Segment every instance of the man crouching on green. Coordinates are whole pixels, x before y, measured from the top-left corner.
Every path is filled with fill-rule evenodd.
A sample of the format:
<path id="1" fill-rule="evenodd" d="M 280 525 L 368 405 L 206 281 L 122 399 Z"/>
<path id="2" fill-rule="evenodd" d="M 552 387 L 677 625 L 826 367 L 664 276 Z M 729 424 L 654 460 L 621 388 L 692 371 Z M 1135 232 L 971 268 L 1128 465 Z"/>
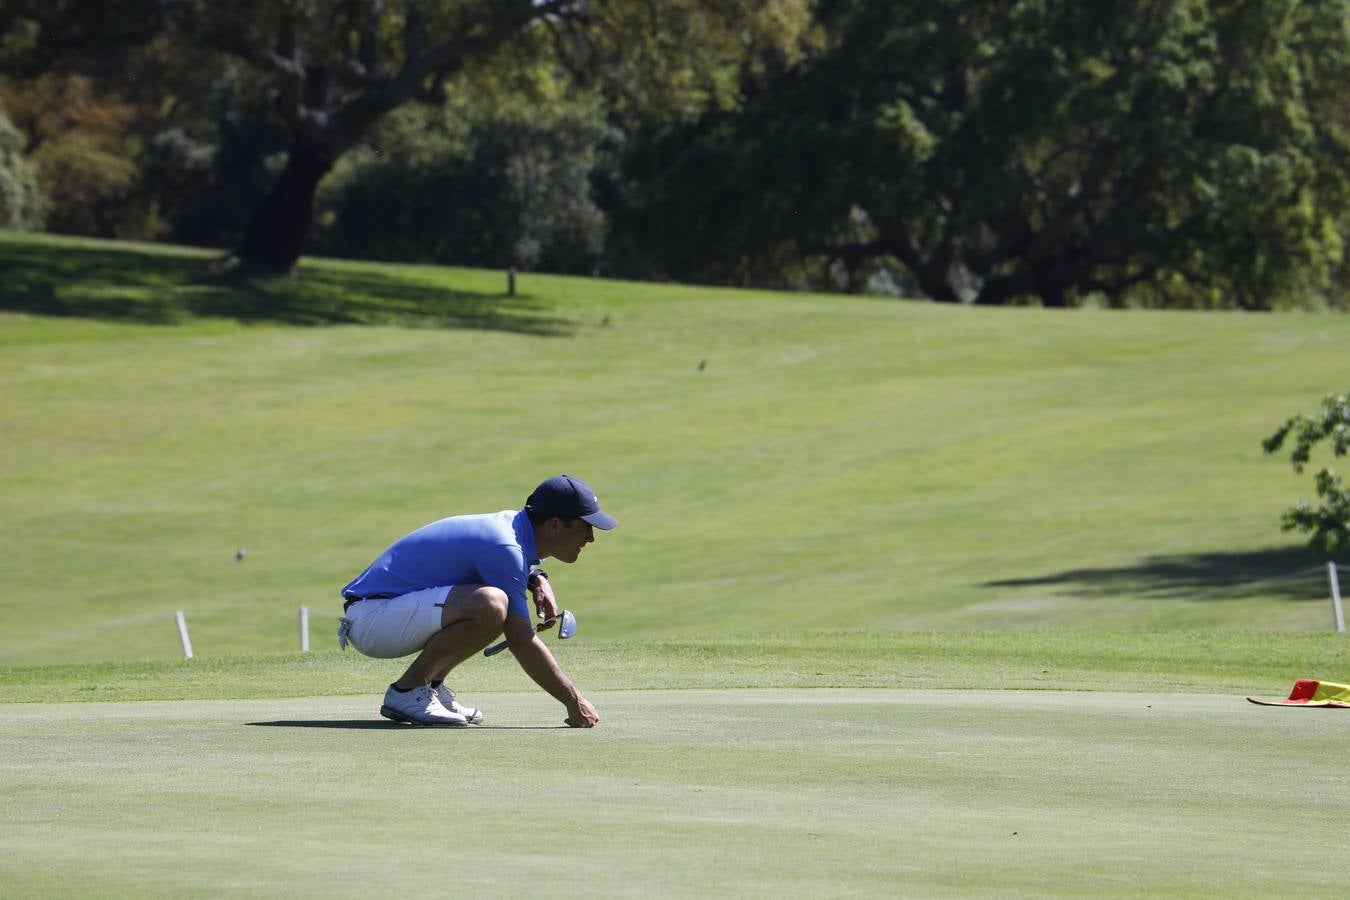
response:
<path id="1" fill-rule="evenodd" d="M 396 658 L 418 654 L 403 675 L 389 686 L 379 713 L 388 718 L 416 725 L 464 726 L 483 722 L 482 710 L 460 705 L 444 683 L 449 672 L 504 633 L 509 648 L 526 674 L 567 708 L 566 725 L 591 728 L 600 720 L 594 706 L 582 696 L 533 629 L 527 591 L 542 622 L 556 619 L 560 610 L 540 561 L 550 556 L 568 564 L 576 561 L 583 547 L 594 540 L 594 529 L 611 530 L 619 522 L 603 511 L 592 489 L 578 478 L 561 475 L 540 483 L 521 510 L 445 518 L 422 527 L 399 539 L 361 574 L 343 588 L 344 612 L 338 636 L 343 649 L 349 641 L 362 654 L 377 658 Z"/>

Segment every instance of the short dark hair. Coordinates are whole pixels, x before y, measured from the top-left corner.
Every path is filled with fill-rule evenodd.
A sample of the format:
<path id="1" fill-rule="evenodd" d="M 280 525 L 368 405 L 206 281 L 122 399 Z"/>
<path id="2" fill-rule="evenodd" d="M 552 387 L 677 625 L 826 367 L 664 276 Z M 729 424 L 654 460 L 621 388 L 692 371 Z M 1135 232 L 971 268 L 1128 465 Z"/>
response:
<path id="1" fill-rule="evenodd" d="M 536 527 L 540 526 L 546 522 L 551 518 L 558 518 L 563 522 L 564 526 L 569 526 L 572 522 L 576 521 L 576 517 L 562 517 L 555 514 L 543 512 L 527 506 L 525 511 L 532 525 Z"/>

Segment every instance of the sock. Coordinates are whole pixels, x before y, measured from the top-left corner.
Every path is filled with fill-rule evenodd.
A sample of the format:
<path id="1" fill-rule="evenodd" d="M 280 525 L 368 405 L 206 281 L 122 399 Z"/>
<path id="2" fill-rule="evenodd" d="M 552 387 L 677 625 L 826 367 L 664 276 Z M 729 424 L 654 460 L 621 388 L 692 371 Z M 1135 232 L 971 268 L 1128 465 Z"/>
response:
<path id="1" fill-rule="evenodd" d="M 399 693 L 406 693 L 412 690 L 411 688 L 405 689 L 397 687 L 397 683 L 391 683 L 390 687 L 395 691 Z"/>

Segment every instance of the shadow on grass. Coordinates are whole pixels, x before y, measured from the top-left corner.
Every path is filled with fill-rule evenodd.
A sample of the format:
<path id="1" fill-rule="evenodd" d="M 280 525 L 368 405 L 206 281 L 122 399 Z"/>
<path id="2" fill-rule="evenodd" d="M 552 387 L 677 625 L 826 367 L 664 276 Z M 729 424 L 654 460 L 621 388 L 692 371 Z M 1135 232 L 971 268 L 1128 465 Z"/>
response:
<path id="1" fill-rule="evenodd" d="M 524 725 L 481 725 L 469 727 L 441 726 L 430 726 L 423 728 L 393 721 L 369 719 L 371 720 L 285 720 L 245 723 L 251 726 L 298 728 L 345 729 L 371 729 L 421 731 L 430 729 L 453 731 L 496 730 L 545 730 L 570 729 L 565 725 L 534 726 Z"/>
<path id="2" fill-rule="evenodd" d="M 1029 578 L 1006 579 L 984 582 L 985 587 L 1068 586 L 1086 596 L 1108 596 L 1126 594 L 1162 599 L 1216 601 L 1272 596 L 1290 600 L 1327 600 L 1329 592 L 1325 562 L 1306 548 L 1294 547 L 1245 552 L 1217 552 L 1146 557 L 1137 564 L 1114 568 L 1081 568 Z"/>
<path id="3" fill-rule="evenodd" d="M 375 269 L 328 268 L 321 262 L 304 263 L 295 277 L 259 278 L 236 272 L 214 274 L 209 257 L 52 243 L 0 240 L 0 311 L 140 324 L 173 325 L 199 318 L 219 318 L 241 322 L 312 326 L 343 325 L 396 325 L 401 327 L 494 330 L 545 336 L 563 336 L 573 332 L 574 323 L 550 313 L 528 295 L 466 291 L 382 273 Z"/>
<path id="4" fill-rule="evenodd" d="M 245 723 L 250 726 L 298 728 L 348 729 L 369 729 L 386 730 L 407 729 L 411 726 L 387 720 L 366 719 L 364 720 L 285 720 Z"/>

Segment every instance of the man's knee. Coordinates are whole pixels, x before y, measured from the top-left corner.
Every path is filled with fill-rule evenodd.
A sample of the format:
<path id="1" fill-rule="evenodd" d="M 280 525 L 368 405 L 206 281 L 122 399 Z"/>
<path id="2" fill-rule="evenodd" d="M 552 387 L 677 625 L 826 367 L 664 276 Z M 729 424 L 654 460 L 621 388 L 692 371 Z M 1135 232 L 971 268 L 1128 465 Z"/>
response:
<path id="1" fill-rule="evenodd" d="M 504 626 L 510 601 L 503 590 L 489 585 L 461 585 L 454 588 L 446 600 L 442 621 L 443 627 L 459 622 L 471 621 L 477 627 L 498 631 Z"/>
<path id="2" fill-rule="evenodd" d="M 509 599 L 506 593 L 500 589 L 492 586 L 483 585 L 476 588 L 472 596 L 472 606 L 478 615 L 487 624 L 494 625 L 500 627 L 505 623 L 509 605 Z"/>

